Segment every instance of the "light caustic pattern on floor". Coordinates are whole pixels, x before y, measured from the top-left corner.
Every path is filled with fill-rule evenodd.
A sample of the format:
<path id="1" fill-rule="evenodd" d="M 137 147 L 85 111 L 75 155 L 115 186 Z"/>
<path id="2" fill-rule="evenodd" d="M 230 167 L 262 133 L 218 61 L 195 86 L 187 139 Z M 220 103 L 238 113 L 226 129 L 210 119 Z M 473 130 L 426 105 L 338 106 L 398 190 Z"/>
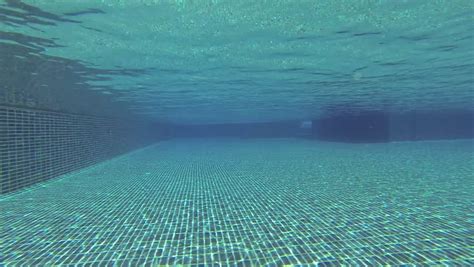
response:
<path id="1" fill-rule="evenodd" d="M 367 265 L 417 263 L 474 266 L 472 218 L 473 190 L 473 143 L 469 141 L 426 142 L 359 145 L 320 143 L 301 140 L 224 140 L 185 140 L 167 141 L 100 164 L 28 191 L 5 198 L 0 202 L 1 208 L 3 259 L 6 266 L 27 265 L 34 266 L 59 265 L 100 266 L 114 263 L 118 266 L 193 265 L 197 266 L 228 265 L 254 266 L 291 264 L 328 266 L 332 264 Z"/>

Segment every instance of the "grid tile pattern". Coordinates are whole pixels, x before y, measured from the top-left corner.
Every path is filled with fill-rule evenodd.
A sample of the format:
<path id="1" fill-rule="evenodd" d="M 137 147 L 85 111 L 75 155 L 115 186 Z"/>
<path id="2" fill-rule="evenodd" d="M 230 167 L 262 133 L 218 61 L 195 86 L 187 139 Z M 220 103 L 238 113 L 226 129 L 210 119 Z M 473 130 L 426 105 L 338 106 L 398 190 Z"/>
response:
<path id="1" fill-rule="evenodd" d="M 0 106 L 0 194 L 8 193 L 92 164 L 149 143 L 153 140 L 145 126 L 137 123 L 123 122 L 115 119 L 62 113 L 41 111 Z"/>
<path id="2" fill-rule="evenodd" d="M 369 266 L 415 264 L 422 266 L 473 266 L 472 204 L 474 192 L 472 141 L 403 143 L 362 145 L 330 144 L 299 140 L 206 140 L 179 140 L 164 142 L 99 164 L 82 171 L 48 183 L 45 187 L 15 195 L 0 202 L 0 218 L 5 224 L 2 233 L 5 266 L 112 266 L 146 266 L 169 265 L 201 266 L 280 266 L 285 265 L 318 266 Z"/>

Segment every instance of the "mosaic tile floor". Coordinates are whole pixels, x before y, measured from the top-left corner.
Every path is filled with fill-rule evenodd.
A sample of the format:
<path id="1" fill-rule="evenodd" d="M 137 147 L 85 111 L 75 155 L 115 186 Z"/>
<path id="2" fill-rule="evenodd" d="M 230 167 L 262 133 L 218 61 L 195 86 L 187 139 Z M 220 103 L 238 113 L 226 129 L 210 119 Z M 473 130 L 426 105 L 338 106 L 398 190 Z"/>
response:
<path id="1" fill-rule="evenodd" d="M 0 201 L 2 229 L 1 234 L 3 264 L 7 266 L 152 266 L 163 265 L 210 266 L 280 266 L 285 264 L 307 266 L 368 265 L 399 265 L 413 263 L 429 265 L 474 266 L 474 232 L 473 227 L 474 165 L 472 141 L 427 142 L 360 145 L 321 143 L 304 140 L 279 139 L 271 140 L 196 140 L 167 141 L 114 159 L 21 193 L 5 197 Z"/>

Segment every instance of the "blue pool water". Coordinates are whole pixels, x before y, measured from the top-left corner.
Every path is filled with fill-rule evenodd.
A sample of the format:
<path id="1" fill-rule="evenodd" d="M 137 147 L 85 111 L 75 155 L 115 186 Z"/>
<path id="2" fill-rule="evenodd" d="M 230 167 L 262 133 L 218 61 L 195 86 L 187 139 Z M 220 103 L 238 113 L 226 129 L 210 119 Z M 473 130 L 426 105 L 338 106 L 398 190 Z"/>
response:
<path id="1" fill-rule="evenodd" d="M 119 111 L 87 106 L 87 99 L 70 104 L 70 95 L 79 90 L 91 90 L 122 104 L 142 116 L 180 123 L 217 123 L 313 119 L 334 108 L 349 107 L 376 110 L 400 111 L 463 108 L 472 109 L 473 71 L 474 58 L 472 50 L 474 25 L 472 21 L 473 4 L 471 0 L 413 1 L 287 1 L 172 0 L 166 1 L 142 0 L 120 1 L 107 0 L 67 1 L 32 0 L 24 1 L 11 0 L 1 4 L 5 19 L 2 25 L 3 43 L 8 44 L 4 73 L 14 73 L 15 78 L 5 79 L 10 96 L 31 106 L 63 109 L 83 112 L 114 113 Z M 15 94 L 9 91 L 19 87 L 34 87 L 43 89 L 41 93 L 33 90 Z M 51 94 L 55 100 L 45 99 L 45 92 Z M 13 61 L 23 75 L 14 72 Z M 42 78 L 33 81 L 31 75 Z"/>
<path id="2" fill-rule="evenodd" d="M 403 1 L 375 0 L 371 1 L 209 0 L 0 0 L 0 266 L 474 266 L 474 39 L 473 0 Z"/>

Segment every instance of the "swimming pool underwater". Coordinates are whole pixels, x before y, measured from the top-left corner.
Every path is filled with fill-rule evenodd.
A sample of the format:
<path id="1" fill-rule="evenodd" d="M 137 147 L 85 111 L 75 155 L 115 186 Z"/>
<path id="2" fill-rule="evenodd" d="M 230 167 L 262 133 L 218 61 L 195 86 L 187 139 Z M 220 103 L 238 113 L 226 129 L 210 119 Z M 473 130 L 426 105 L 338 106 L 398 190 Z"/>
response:
<path id="1" fill-rule="evenodd" d="M 331 266 L 338 265 L 397 265 L 413 263 L 431 265 L 474 266 L 472 209 L 474 190 L 473 140 L 386 143 L 382 144 L 343 144 L 294 139 L 177 139 L 159 143 L 42 184 L 26 191 L 5 196 L 0 202 L 2 227 L 3 262 L 7 266 L 35 266 L 66 265 L 85 266 L 198 265 L 202 266 L 223 265 L 253 266 L 290 264 Z"/>

